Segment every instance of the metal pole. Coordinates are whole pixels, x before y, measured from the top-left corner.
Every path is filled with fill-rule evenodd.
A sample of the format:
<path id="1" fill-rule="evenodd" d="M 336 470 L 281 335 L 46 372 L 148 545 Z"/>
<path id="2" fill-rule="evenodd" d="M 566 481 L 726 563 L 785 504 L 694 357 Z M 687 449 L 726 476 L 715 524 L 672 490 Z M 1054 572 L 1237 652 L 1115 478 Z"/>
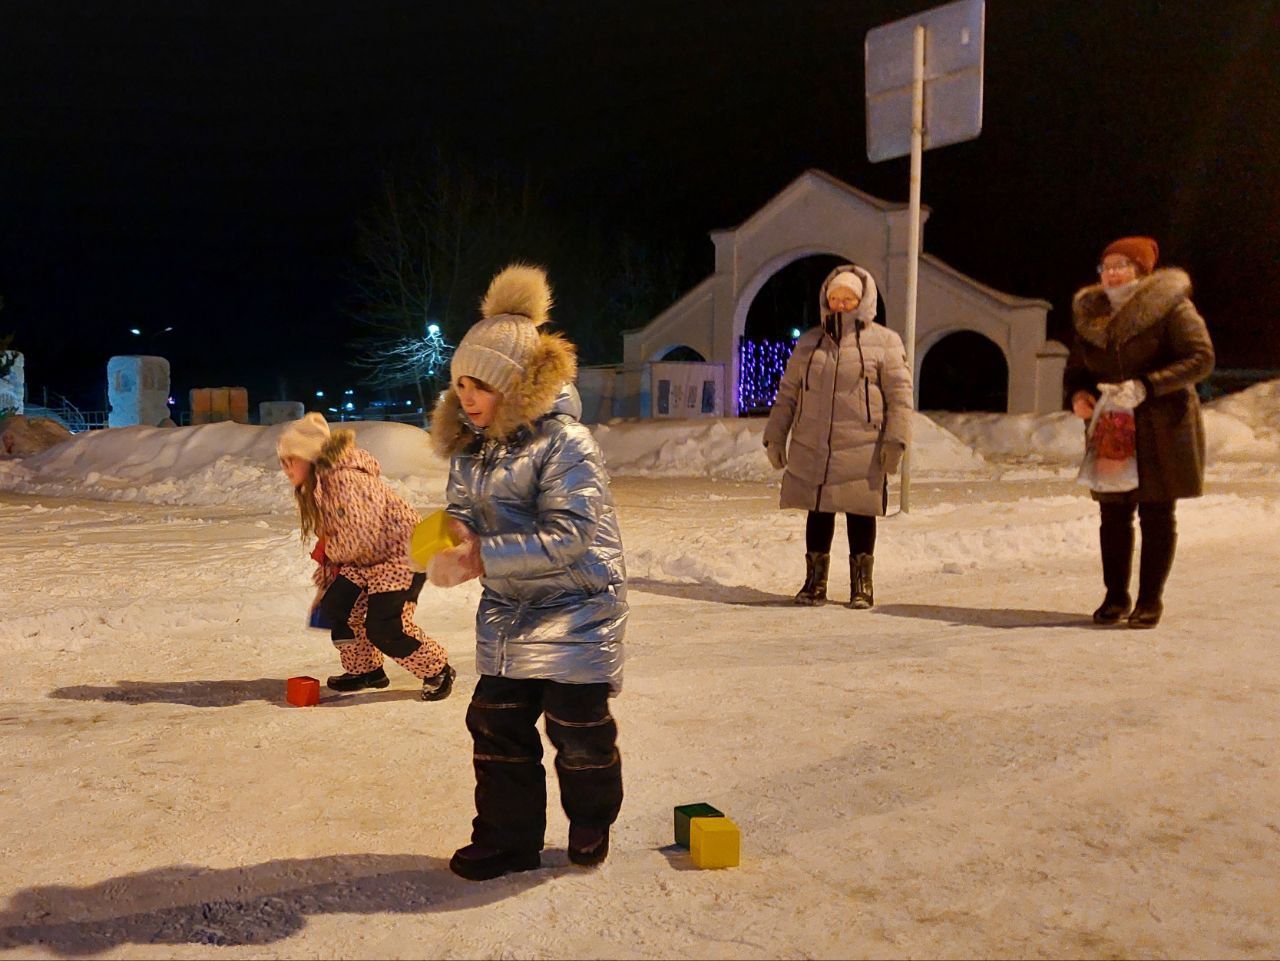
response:
<path id="1" fill-rule="evenodd" d="M 907 283 L 905 339 L 906 363 L 915 387 L 915 354 L 916 320 L 923 139 L 923 100 L 926 27 L 920 23 L 914 30 L 912 85 L 912 113 L 907 266 Z M 909 513 L 910 501 L 910 466 L 911 452 L 909 444 L 904 453 L 901 468 L 900 508 L 903 513 Z"/>

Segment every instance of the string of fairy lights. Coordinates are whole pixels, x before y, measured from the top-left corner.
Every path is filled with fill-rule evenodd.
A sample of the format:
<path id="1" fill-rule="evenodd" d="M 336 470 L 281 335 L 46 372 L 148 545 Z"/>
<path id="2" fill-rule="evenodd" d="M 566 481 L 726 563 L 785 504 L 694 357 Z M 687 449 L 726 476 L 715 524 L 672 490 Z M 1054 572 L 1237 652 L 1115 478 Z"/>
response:
<path id="1" fill-rule="evenodd" d="M 739 344 L 738 410 L 743 413 L 767 411 L 773 404 L 781 378 L 798 338 L 798 332 L 793 332 L 794 336 L 788 340 L 750 340 L 742 338 Z"/>

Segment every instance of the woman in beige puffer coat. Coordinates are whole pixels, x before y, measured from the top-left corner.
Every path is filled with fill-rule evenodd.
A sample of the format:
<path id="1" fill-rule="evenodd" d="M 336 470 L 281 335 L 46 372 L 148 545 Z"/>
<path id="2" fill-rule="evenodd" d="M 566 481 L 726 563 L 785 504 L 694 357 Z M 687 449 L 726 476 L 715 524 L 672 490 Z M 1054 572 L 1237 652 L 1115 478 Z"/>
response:
<path id="1" fill-rule="evenodd" d="M 846 512 L 853 609 L 873 607 L 872 567 L 877 518 L 887 511 L 887 475 L 897 472 L 910 437 L 914 405 L 912 377 L 900 336 L 888 328 L 874 323 L 877 299 L 875 280 L 861 266 L 843 265 L 830 272 L 819 293 L 821 323 L 800 337 L 787 365 L 765 431 L 764 442 L 773 467 L 784 470 L 780 507 L 808 510 L 806 530 L 806 580 L 794 599 L 801 605 L 824 605 L 836 511 Z"/>

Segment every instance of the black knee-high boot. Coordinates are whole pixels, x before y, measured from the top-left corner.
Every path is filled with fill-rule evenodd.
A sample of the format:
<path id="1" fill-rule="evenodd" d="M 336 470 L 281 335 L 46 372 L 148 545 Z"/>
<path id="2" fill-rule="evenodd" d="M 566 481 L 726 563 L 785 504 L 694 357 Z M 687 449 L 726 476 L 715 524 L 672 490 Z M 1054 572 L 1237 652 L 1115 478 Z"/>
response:
<path id="1" fill-rule="evenodd" d="M 1176 532 L 1173 502 L 1142 503 L 1139 508 L 1141 535 L 1138 597 L 1127 624 L 1134 628 L 1152 628 L 1158 624 L 1162 614 L 1162 593 L 1173 563 L 1176 545 Z"/>
<path id="2" fill-rule="evenodd" d="M 1132 507 L 1128 505 L 1102 505 L 1099 533 L 1104 583 L 1106 593 L 1103 603 L 1093 614 L 1093 621 L 1098 624 L 1116 624 L 1129 614 L 1131 605 L 1129 587 L 1131 578 L 1134 537 L 1132 522 Z"/>

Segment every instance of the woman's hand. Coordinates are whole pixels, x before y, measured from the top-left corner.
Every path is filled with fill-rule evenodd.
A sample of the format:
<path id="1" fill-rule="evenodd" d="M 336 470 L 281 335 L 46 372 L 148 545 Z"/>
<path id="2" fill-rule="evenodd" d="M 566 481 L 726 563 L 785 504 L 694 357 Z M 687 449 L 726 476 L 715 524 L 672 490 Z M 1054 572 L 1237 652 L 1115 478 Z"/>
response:
<path id="1" fill-rule="evenodd" d="M 771 465 L 774 469 L 779 470 L 785 469 L 787 461 L 785 445 L 781 444 L 766 444 L 766 452 Z"/>
<path id="2" fill-rule="evenodd" d="M 1087 391 L 1081 390 L 1074 393 L 1072 400 L 1072 412 L 1079 418 L 1085 420 L 1091 420 L 1096 403 L 1095 398 Z"/>
<path id="3" fill-rule="evenodd" d="M 904 445 L 891 441 L 887 441 L 882 444 L 879 455 L 880 465 L 885 474 L 892 475 L 898 473 L 905 451 Z"/>

